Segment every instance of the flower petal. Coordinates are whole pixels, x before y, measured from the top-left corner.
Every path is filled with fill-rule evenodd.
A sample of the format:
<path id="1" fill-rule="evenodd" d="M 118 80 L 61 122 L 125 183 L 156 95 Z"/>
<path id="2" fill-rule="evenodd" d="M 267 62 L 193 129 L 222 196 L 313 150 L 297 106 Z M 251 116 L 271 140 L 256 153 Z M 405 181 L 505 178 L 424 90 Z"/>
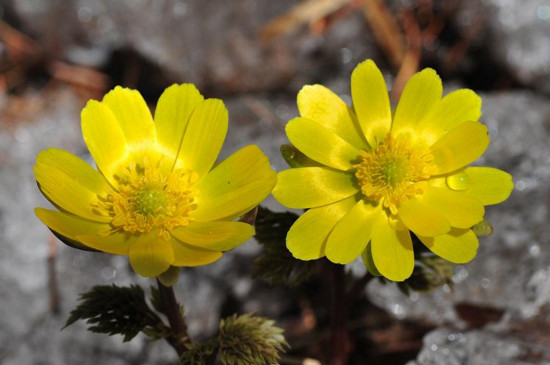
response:
<path id="1" fill-rule="evenodd" d="M 86 163 L 76 156 L 68 152 L 53 148 L 38 153 L 36 164 L 34 168 L 35 177 L 43 194 L 51 201 L 62 209 L 69 212 L 87 219 L 100 222 L 109 222 L 112 218 L 107 216 L 103 216 L 93 207 L 98 201 L 98 196 L 106 196 L 110 187 L 102 175 Z"/>
<path id="2" fill-rule="evenodd" d="M 254 227 L 248 224 L 240 222 L 235 222 L 215 221 L 213 222 L 191 222 L 188 226 L 175 229 L 171 231 L 171 234 L 181 241 L 190 245 L 214 251 L 227 251 L 231 250 L 250 239 L 255 233 Z"/>
<path id="3" fill-rule="evenodd" d="M 431 236 L 437 236 L 448 232 L 451 228 L 448 220 L 436 208 L 421 201 L 415 198 L 410 199 L 402 202 L 398 208 L 398 214 L 405 226 L 418 235 Z"/>
<path id="4" fill-rule="evenodd" d="M 446 188 L 441 188 L 428 186 L 422 196 L 422 201 L 436 209 L 447 219 L 452 227 L 463 228 L 470 228 L 482 220 L 485 211 L 482 203 L 475 199 L 467 196 L 463 193 L 450 190 Z"/>
<path id="5" fill-rule="evenodd" d="M 351 90 L 354 108 L 357 115 L 360 126 L 370 146 L 374 148 L 383 141 L 391 126 L 391 113 L 390 104 L 385 82 L 382 74 L 376 65 L 372 60 L 366 60 L 357 66 L 352 74 L 351 81 Z"/>
<path id="6" fill-rule="evenodd" d="M 289 141 L 303 153 L 310 158 L 325 165 L 341 170 L 348 170 L 352 168 L 352 161 L 358 160 L 359 152 L 357 149 L 333 132 L 314 121 L 309 119 L 299 117 L 292 120 L 288 123 L 285 129 Z"/>
<path id="7" fill-rule="evenodd" d="M 224 255 L 218 251 L 212 251 L 204 249 L 199 248 L 194 246 L 188 245 L 176 239 L 171 239 L 172 246 L 174 251 L 175 259 L 172 265 L 177 266 L 182 266 L 191 267 L 209 264 L 216 261 Z"/>
<path id="8" fill-rule="evenodd" d="M 119 166 L 125 164 L 129 156 L 126 139 L 120 125 L 109 107 L 104 104 L 91 99 L 81 113 L 81 126 L 84 139 L 88 148 L 98 167 L 101 172 L 112 186 L 116 187 L 118 184 L 114 176 L 117 172 Z"/>
<path id="9" fill-rule="evenodd" d="M 182 164 L 183 168 L 190 169 L 198 173 L 200 177 L 204 176 L 212 167 L 218 156 L 226 136 L 228 125 L 228 113 L 222 101 L 217 99 L 207 99 L 197 105 L 192 113 L 183 138 L 179 152 L 178 159 Z"/>
<path id="10" fill-rule="evenodd" d="M 305 168 L 295 168 L 283 171 L 278 174 L 278 180 L 277 184 L 273 190 L 273 196 L 283 205 L 290 208 L 300 209 L 316 207 L 336 202 L 346 198 L 360 191 L 356 184 L 354 175 L 351 173 L 336 171 L 326 168 L 314 167 L 307 167 Z"/>
<path id="11" fill-rule="evenodd" d="M 363 138 L 361 130 L 357 123 L 354 119 L 352 114 L 353 112 L 340 97 L 327 88 L 321 85 L 305 85 L 298 94 L 297 99 L 298 108 L 301 116 L 314 121 L 333 131 L 339 136 L 352 145 L 360 149 L 364 149 L 368 146 Z"/>
<path id="12" fill-rule="evenodd" d="M 326 255 L 329 260 L 335 263 L 343 264 L 347 264 L 351 262 L 361 255 L 370 240 L 374 224 L 377 220 L 379 215 L 384 214 L 380 206 L 374 206 L 361 199 L 346 214 L 336 225 L 328 238 L 326 246 Z"/>
<path id="13" fill-rule="evenodd" d="M 183 84 L 179 85 L 175 84 L 165 90 L 159 99 L 155 112 L 154 118 L 158 142 L 174 156 L 178 155 L 183 136 L 191 115 L 195 107 L 205 99 L 193 84 Z"/>
<path id="14" fill-rule="evenodd" d="M 477 121 L 481 115 L 481 106 L 482 102 L 480 97 L 474 91 L 467 89 L 461 89 L 452 92 L 443 97 L 425 118 L 420 123 L 417 130 L 422 132 L 432 143 L 439 139 L 445 134 L 460 124 L 467 121 Z"/>
<path id="15" fill-rule="evenodd" d="M 40 208 L 35 208 L 35 214 L 40 220 L 52 230 L 63 236 L 82 243 L 86 246 L 105 252 L 113 254 L 124 255 L 128 254 L 131 244 L 136 240 L 121 233 L 116 233 L 111 235 L 107 235 L 111 227 L 107 224 L 95 222 L 79 218 L 73 215 L 61 212 Z M 90 244 L 82 239 L 82 237 L 95 237 L 95 240 Z"/>
<path id="16" fill-rule="evenodd" d="M 132 149 L 136 149 L 141 150 L 150 146 L 156 139 L 156 134 L 155 129 L 150 111 L 142 96 L 137 90 L 133 90 L 118 86 L 105 95 L 102 101 L 104 105 L 108 106 L 117 120 L 126 140 Z"/>
<path id="17" fill-rule="evenodd" d="M 236 152 L 220 163 L 201 180 L 197 187 L 198 193 L 196 198 L 197 208 L 191 215 L 199 221 L 206 221 L 217 220 L 229 217 L 241 212 L 245 212 L 257 205 L 268 196 L 276 182 L 277 177 L 275 172 L 271 169 L 268 159 L 256 145 L 249 145 Z"/>
<path id="18" fill-rule="evenodd" d="M 341 201 L 321 207 L 309 209 L 303 214 L 298 219 L 291 227 L 287 234 L 286 241 L 287 247 L 294 257 L 301 260 L 313 260 L 325 256 L 325 245 L 329 235 L 337 223 L 356 203 L 355 197 L 351 197 Z"/>
<path id="19" fill-rule="evenodd" d="M 477 122 L 463 122 L 446 134 L 430 147 L 434 158 L 434 163 L 438 168 L 438 174 L 444 174 L 454 171 L 467 165 L 479 158 L 485 151 L 489 144 L 489 137 L 485 126 Z"/>
<path id="20" fill-rule="evenodd" d="M 418 236 L 425 246 L 435 254 L 451 262 L 458 264 L 466 263 L 473 259 L 476 255 L 478 246 L 478 239 L 471 229 L 462 229 L 454 228 L 447 234 L 434 237 L 428 237 Z"/>
<path id="21" fill-rule="evenodd" d="M 484 205 L 491 205 L 501 203 L 509 197 L 513 189 L 514 185 L 511 175 L 499 169 L 486 167 L 470 167 L 465 169 L 469 182 L 468 189 L 464 190 L 465 195 L 478 200 Z"/>
<path id="22" fill-rule="evenodd" d="M 175 257 L 174 250 L 170 241 L 158 236 L 154 231 L 141 235 L 135 243 L 130 247 L 129 256 L 130 263 L 135 272 L 144 277 L 155 277 L 165 272 L 174 262 Z"/>
<path id="23" fill-rule="evenodd" d="M 376 268 L 383 276 L 393 281 L 402 281 L 410 277 L 414 268 L 414 255 L 412 243 L 409 231 L 406 229 L 397 231 L 389 224 L 387 216 L 381 215 L 374 224 L 370 246 L 371 244 L 372 255 Z"/>
<path id="24" fill-rule="evenodd" d="M 404 89 L 396 109 L 392 129 L 392 133 L 411 133 L 428 114 L 433 110 L 440 100 L 442 95 L 442 86 L 441 79 L 433 69 L 427 68 L 412 76 L 406 85 Z"/>

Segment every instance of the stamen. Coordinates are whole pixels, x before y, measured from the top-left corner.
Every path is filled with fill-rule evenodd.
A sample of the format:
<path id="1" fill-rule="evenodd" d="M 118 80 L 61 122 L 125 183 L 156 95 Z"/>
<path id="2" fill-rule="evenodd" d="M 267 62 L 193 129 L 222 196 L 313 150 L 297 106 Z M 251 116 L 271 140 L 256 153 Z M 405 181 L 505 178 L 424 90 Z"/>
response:
<path id="1" fill-rule="evenodd" d="M 437 172 L 437 168 L 433 163 L 433 157 L 428 148 L 412 148 L 407 140 L 395 139 L 389 134 L 383 142 L 373 150 L 360 152 L 360 162 L 354 166 L 356 170 L 355 174 L 363 194 L 366 198 L 380 202 L 384 207 L 389 208 L 392 214 L 396 214 L 399 203 L 415 195 L 422 193 L 424 182 Z"/>
<path id="2" fill-rule="evenodd" d="M 169 231 L 177 227 L 188 225 L 193 219 L 189 214 L 197 207 L 193 200 L 196 195 L 195 186 L 198 176 L 194 171 L 179 169 L 163 174 L 159 168 L 146 162 L 143 166 L 132 164 L 127 167 L 119 178 L 119 189 L 111 194 L 99 204 L 100 209 L 112 217 L 111 223 L 113 231 L 123 230 L 129 233 L 145 233 L 157 228 L 160 236 L 167 240 L 171 238 Z"/>

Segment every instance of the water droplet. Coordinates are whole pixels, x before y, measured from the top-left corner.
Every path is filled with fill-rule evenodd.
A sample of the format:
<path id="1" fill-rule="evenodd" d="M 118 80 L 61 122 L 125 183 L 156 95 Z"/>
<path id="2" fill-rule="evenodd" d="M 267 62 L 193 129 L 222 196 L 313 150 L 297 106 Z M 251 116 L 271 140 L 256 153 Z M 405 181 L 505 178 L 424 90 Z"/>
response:
<path id="1" fill-rule="evenodd" d="M 176 2 L 173 7 L 173 11 L 174 15 L 178 16 L 182 16 L 186 14 L 188 9 L 187 4 L 183 2 Z"/>
<path id="2" fill-rule="evenodd" d="M 546 20 L 550 19 L 550 6 L 548 5 L 542 5 L 537 8 L 536 13 L 537 18 L 541 20 Z"/>
<path id="3" fill-rule="evenodd" d="M 484 287 L 482 288 L 487 289 L 490 285 L 490 279 L 486 278 L 482 279 L 480 283 L 481 287 Z"/>
<path id="4" fill-rule="evenodd" d="M 431 350 L 435 352 L 436 351 L 438 350 L 438 345 L 436 344 L 432 344 L 430 347 Z"/>
<path id="5" fill-rule="evenodd" d="M 94 15 L 94 13 L 92 9 L 86 6 L 83 6 L 78 9 L 77 14 L 78 19 L 83 23 L 87 23 L 91 21 Z"/>
<path id="6" fill-rule="evenodd" d="M 540 245 L 536 244 L 538 243 L 533 243 L 529 248 L 529 254 L 534 257 L 538 257 L 540 254 L 541 250 Z"/>
<path id="7" fill-rule="evenodd" d="M 347 64 L 347 63 L 351 62 L 352 58 L 352 53 L 350 49 L 348 48 L 344 48 L 340 49 L 340 54 L 341 60 L 343 64 Z"/>
<path id="8" fill-rule="evenodd" d="M 469 274 L 468 270 L 464 268 L 460 268 L 453 276 L 452 279 L 453 283 L 457 284 L 465 280 L 469 275 Z"/>
<path id="9" fill-rule="evenodd" d="M 516 190 L 520 191 L 524 191 L 526 189 L 527 185 L 527 184 L 525 180 L 519 180 L 518 182 L 517 180 L 516 186 L 515 184 Z"/>
<path id="10" fill-rule="evenodd" d="M 458 191 L 466 190 L 470 185 L 470 179 L 466 172 L 463 171 L 456 174 L 447 177 L 446 182 L 449 188 Z"/>
<path id="11" fill-rule="evenodd" d="M 404 319 L 406 315 L 403 307 L 399 304 L 395 304 L 394 306 L 393 304 L 392 310 L 393 314 L 399 319 Z"/>
<path id="12" fill-rule="evenodd" d="M 100 274 L 104 280 L 111 280 L 115 278 L 116 274 L 116 270 L 110 267 L 104 267 L 100 272 Z"/>
<path id="13" fill-rule="evenodd" d="M 29 141 L 30 137 L 29 131 L 26 129 L 22 128 L 18 128 L 15 132 L 15 139 L 20 143 L 24 143 L 28 141 Z"/>

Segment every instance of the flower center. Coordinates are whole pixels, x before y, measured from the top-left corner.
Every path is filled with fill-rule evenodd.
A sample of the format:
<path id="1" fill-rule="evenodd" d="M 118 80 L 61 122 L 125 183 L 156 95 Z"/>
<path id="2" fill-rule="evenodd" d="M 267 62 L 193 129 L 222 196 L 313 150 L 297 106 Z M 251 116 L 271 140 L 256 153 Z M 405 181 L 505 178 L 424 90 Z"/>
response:
<path id="1" fill-rule="evenodd" d="M 111 224 L 115 230 L 123 230 L 130 233 L 145 233 L 155 229 L 159 229 L 159 235 L 167 240 L 171 238 L 169 231 L 177 227 L 188 225 L 193 220 L 189 215 L 198 206 L 193 202 L 197 191 L 193 188 L 197 181 L 197 174 L 191 170 L 179 169 L 163 174 L 158 168 L 147 164 L 143 167 L 131 164 L 119 177 L 119 189 L 111 194 L 102 204 L 104 209 L 113 217 Z"/>
<path id="2" fill-rule="evenodd" d="M 433 157 L 428 148 L 412 148 L 407 140 L 394 138 L 388 134 L 383 143 L 372 150 L 360 152 L 360 162 L 354 166 L 356 169 L 355 174 L 363 194 L 366 198 L 380 202 L 384 207 L 389 208 L 392 214 L 397 214 L 397 208 L 400 202 L 421 193 L 423 182 L 438 171 L 433 162 Z"/>

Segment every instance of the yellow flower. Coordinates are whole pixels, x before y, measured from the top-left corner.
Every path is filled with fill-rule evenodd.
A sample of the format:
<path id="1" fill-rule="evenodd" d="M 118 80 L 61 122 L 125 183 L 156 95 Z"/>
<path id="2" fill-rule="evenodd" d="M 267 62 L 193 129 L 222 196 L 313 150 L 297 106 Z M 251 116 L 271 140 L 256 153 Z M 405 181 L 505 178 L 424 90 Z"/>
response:
<path id="1" fill-rule="evenodd" d="M 489 143 L 486 127 L 478 122 L 481 112 L 481 100 L 472 90 L 464 89 L 452 92 L 442 98 L 442 81 L 432 69 L 426 69 L 413 76 L 407 84 L 393 115 L 383 76 L 373 61 L 367 60 L 356 67 L 351 78 L 352 110 L 339 97 L 321 85 L 305 86 L 298 95 L 298 106 L 301 116 L 287 123 L 286 132 L 291 143 L 309 159 L 309 165 L 280 172 L 273 194 L 278 201 L 287 207 L 301 209 L 309 208 L 293 225 L 287 235 L 287 247 L 297 259 L 310 260 L 325 256 L 334 263 L 347 264 L 362 254 L 365 265 L 373 261 L 376 269 L 389 280 L 402 281 L 411 275 L 414 265 L 414 256 L 410 232 L 414 233 L 432 252 L 454 263 L 466 263 L 475 256 L 479 241 L 470 228 L 483 219 L 485 206 L 502 202 L 508 197 L 513 187 L 511 176 L 501 170 L 485 167 L 465 167 L 484 153 Z"/>
<path id="2" fill-rule="evenodd" d="M 276 181 L 276 174 L 270 167 L 268 159 L 257 146 L 248 145 L 213 167 L 224 141 L 228 126 L 228 112 L 221 100 L 205 99 L 192 84 L 170 86 L 160 97 L 154 118 L 138 91 L 118 87 L 106 94 L 101 102 L 90 100 L 82 112 L 82 133 L 89 150 L 97 165 L 99 172 L 71 153 L 53 148 L 40 152 L 34 169 L 36 179 L 43 194 L 57 207 L 59 211 L 36 208 L 35 212 L 39 219 L 58 235 L 68 241 L 111 254 L 128 255 L 133 269 L 142 276 L 155 277 L 166 271 L 172 266 L 195 266 L 208 264 L 219 259 L 224 251 L 230 250 L 249 239 L 254 233 L 253 226 L 233 220 L 259 204 L 270 192 Z"/>

